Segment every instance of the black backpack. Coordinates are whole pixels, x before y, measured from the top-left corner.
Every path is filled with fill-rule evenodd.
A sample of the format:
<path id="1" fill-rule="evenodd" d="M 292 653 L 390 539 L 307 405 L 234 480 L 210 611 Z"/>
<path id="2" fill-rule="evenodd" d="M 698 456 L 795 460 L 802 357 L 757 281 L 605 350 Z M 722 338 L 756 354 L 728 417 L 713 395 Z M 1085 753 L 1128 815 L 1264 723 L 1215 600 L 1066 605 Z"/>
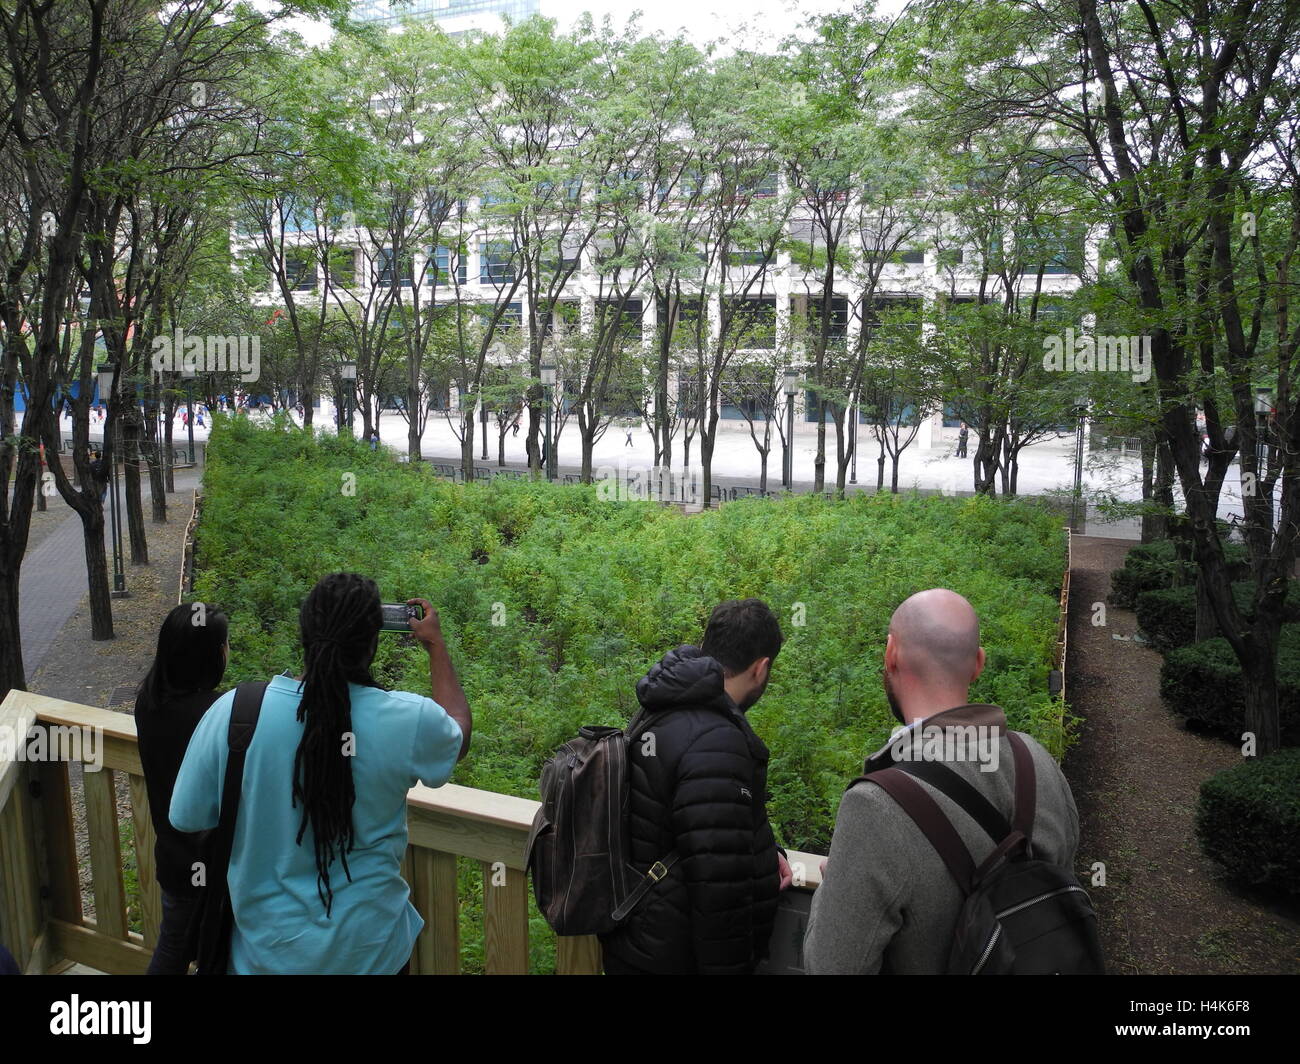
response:
<path id="1" fill-rule="evenodd" d="M 1014 804 L 1011 824 L 973 785 L 937 761 L 904 762 L 857 778 L 880 785 L 905 810 L 941 856 L 962 892 L 965 901 L 959 914 L 947 970 L 949 974 L 1104 974 L 1104 964 L 1092 901 L 1071 870 L 1032 857 L 1032 835 L 1036 798 L 1036 780 L 1031 753 L 1019 735 L 1007 730 L 1015 765 Z M 993 853 L 977 868 L 960 836 L 934 799 L 912 777 L 928 782 L 963 808 L 996 843 Z"/>
<path id="2" fill-rule="evenodd" d="M 630 865 L 626 820 L 629 789 L 628 748 L 637 736 L 639 717 L 626 730 L 599 726 L 583 726 L 578 737 L 564 744 L 544 766 L 540 781 L 542 803 L 535 816 L 527 844 L 527 862 L 539 911 L 558 935 L 605 934 L 617 928 L 678 860 L 674 851 L 640 874 Z"/>

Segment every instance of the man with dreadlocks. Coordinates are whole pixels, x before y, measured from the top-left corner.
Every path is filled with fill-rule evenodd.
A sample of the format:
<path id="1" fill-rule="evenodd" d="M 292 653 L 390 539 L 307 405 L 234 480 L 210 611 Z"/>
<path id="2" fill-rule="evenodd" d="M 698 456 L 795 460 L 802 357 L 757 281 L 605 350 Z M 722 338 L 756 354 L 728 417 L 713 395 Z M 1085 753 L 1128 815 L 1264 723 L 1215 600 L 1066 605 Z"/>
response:
<path id="1" fill-rule="evenodd" d="M 425 617 L 409 624 L 429 655 L 433 699 L 379 688 L 370 673 L 383 617 L 376 583 L 357 574 L 337 573 L 323 578 L 305 599 L 299 615 L 306 670 L 298 680 L 284 674 L 271 679 L 247 755 L 227 882 L 236 924 L 231 941 L 231 970 L 238 974 L 402 974 L 423 923 L 411 903 L 399 866 L 407 845 L 406 792 L 417 780 L 433 788 L 445 784 L 470 745 L 472 715 L 448 654 L 433 606 L 421 599 Z M 234 691 L 213 703 L 195 730 L 178 777 L 170 808 L 170 822 L 179 831 L 205 831 L 218 823 Z"/>

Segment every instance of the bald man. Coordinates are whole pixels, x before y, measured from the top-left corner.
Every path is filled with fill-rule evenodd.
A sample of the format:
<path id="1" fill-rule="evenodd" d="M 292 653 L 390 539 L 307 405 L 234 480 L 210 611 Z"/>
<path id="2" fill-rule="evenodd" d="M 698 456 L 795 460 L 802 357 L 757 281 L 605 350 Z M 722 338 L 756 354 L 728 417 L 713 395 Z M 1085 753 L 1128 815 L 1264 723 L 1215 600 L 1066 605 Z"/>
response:
<path id="1" fill-rule="evenodd" d="M 903 808 L 876 782 L 861 779 L 844 792 L 821 885 L 815 892 L 804 944 L 805 970 L 812 974 L 934 974 L 946 971 L 963 895 L 938 852 Z M 921 762 L 939 762 L 969 783 L 1010 821 L 1012 816 L 1015 767 L 1002 708 L 968 702 L 969 689 L 985 667 L 985 652 L 980 645 L 978 617 L 968 601 L 949 589 L 930 589 L 911 596 L 892 615 L 884 655 L 883 684 L 890 708 L 902 727 L 883 748 L 867 759 L 863 775 L 891 767 L 907 770 Z M 1031 737 L 1018 733 L 1029 750 L 1034 768 L 1036 805 L 1031 837 L 1035 857 L 1071 869 L 1078 841 L 1078 815 L 1068 784 L 1052 756 Z M 954 826 L 978 866 L 994 850 L 995 842 L 962 807 L 926 780 L 913 776 Z"/>

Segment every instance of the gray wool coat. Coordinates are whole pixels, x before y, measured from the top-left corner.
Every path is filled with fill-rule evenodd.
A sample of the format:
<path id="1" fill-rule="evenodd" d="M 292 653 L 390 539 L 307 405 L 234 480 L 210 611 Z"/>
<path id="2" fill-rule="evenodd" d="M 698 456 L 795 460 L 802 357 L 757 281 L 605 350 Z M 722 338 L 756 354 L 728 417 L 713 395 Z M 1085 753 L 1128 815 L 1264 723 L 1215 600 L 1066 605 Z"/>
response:
<path id="1" fill-rule="evenodd" d="M 939 855 L 907 813 L 877 784 L 861 781 L 845 792 L 840 804 L 822 883 L 814 895 L 804 943 L 804 969 L 810 974 L 931 974 L 944 973 L 963 896 Z M 1078 815 L 1070 788 L 1054 758 L 1032 738 L 1019 732 L 1032 754 L 1036 777 L 1037 808 L 1031 835 L 1035 857 L 1072 869 L 1078 842 Z M 978 726 L 999 731 L 987 733 L 989 755 L 996 749 L 997 771 L 987 772 L 969 754 L 965 760 L 944 760 L 1010 820 L 1013 802 L 1014 766 L 1003 710 L 995 706 L 967 704 L 919 721 L 916 728 L 952 729 Z M 977 866 L 992 852 L 995 843 L 963 809 L 926 782 L 919 781 L 956 828 Z M 895 754 L 916 749 L 914 735 L 904 730 L 866 761 L 863 774 L 894 764 Z"/>

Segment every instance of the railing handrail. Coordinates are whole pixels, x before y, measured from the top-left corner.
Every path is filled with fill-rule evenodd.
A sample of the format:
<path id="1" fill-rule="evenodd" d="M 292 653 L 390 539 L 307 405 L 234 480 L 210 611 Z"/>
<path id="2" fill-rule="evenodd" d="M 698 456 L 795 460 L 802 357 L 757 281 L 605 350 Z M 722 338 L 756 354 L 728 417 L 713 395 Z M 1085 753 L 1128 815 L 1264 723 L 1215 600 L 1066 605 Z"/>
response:
<path id="1" fill-rule="evenodd" d="M 408 807 L 418 810 L 448 815 L 485 825 L 514 829 L 526 835 L 540 804 L 538 800 L 449 783 L 437 789 L 418 784 L 408 790 Z M 135 717 L 118 711 L 93 707 L 15 689 L 0 705 L 0 709 L 12 705 L 20 710 L 28 708 L 39 722 L 55 725 L 98 728 L 105 737 L 131 743 L 138 742 Z M 819 864 L 823 856 L 789 850 L 789 860 L 806 859 L 805 883 L 810 887 L 820 884 Z M 127 771 L 133 764 L 105 751 L 104 766 Z"/>
<path id="2" fill-rule="evenodd" d="M 33 888 L 18 902 L 6 897 L 0 874 L 0 930 L 21 924 L 34 963 L 62 955 L 104 970 L 142 970 L 157 936 L 159 906 L 152 851 L 153 839 L 134 716 L 15 689 L 0 704 L 0 723 L 26 730 L 33 725 L 93 730 L 99 741 L 94 754 L 104 772 L 84 775 L 97 921 L 84 918 L 79 894 L 66 761 L 78 756 L 77 747 L 57 743 L 57 758 L 35 767 L 0 759 L 0 818 L 9 817 L 17 827 L 35 819 L 44 822 L 48 853 L 40 859 L 31 847 L 0 846 L 0 860 L 21 861 L 23 875 L 54 901 L 40 920 L 41 903 Z M 495 886 L 498 864 L 512 872 L 483 897 L 487 971 L 526 971 L 528 963 L 526 844 L 539 801 L 450 783 L 436 789 L 417 784 L 407 792 L 409 847 L 403 867 L 415 904 L 427 920 L 413 968 L 426 973 L 459 969 L 455 859 L 477 861 Z M 144 935 L 127 930 L 112 778 L 115 771 L 129 776 L 144 921 Z M 599 970 L 599 947 L 594 937 L 556 938 L 557 972 L 577 974 Z M 819 886 L 821 856 L 790 850 L 787 857 L 803 889 Z M 30 798 L 20 785 L 27 767 L 37 769 L 29 780 L 40 783 Z M 30 930 L 43 922 L 45 928 L 32 948 Z M 51 747 L 66 736 L 49 734 Z"/>

